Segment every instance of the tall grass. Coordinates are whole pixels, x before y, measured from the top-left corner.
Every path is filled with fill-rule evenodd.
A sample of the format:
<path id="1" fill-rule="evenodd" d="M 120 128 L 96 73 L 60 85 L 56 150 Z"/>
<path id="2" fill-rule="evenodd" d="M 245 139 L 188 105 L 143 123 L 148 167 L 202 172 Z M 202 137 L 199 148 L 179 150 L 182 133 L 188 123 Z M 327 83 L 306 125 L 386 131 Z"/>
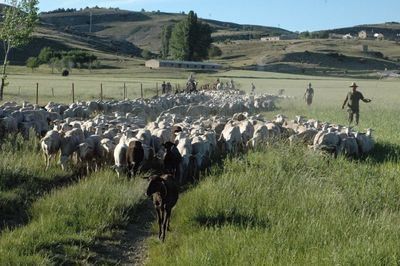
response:
<path id="1" fill-rule="evenodd" d="M 143 199 L 146 182 L 140 179 L 133 181 L 118 179 L 114 172 L 101 172 L 70 187 L 55 191 L 35 202 L 31 209 L 32 219 L 28 225 L 14 230 L 3 232 L 0 239 L 0 265 L 35 265 L 87 263 L 91 256 L 89 249 L 95 238 L 110 231 L 113 226 L 123 225 L 127 220 L 127 212 L 136 206 Z"/>
<path id="2" fill-rule="evenodd" d="M 26 140 L 19 134 L 8 136 L 6 139 L 2 140 L 0 152 L 0 229 L 5 225 L 9 226 L 22 223 L 27 220 L 29 206 L 33 201 L 52 189 L 71 182 L 77 179 L 71 171 L 63 172 L 54 162 L 47 172 L 45 169 L 45 165 L 43 156 L 39 148 L 39 140 L 31 133 L 32 137 Z"/>
<path id="3" fill-rule="evenodd" d="M 400 260 L 400 226 L 399 222 L 400 216 L 400 126 L 395 120 L 398 115 L 398 96 L 391 86 L 378 91 L 370 87 L 363 94 L 374 99 L 370 105 L 361 105 L 361 123 L 354 129 L 363 131 L 368 127 L 375 129 L 374 135 L 376 146 L 372 154 L 358 160 L 342 158 L 335 159 L 322 157 L 301 146 L 278 145 L 264 148 L 241 157 L 227 160 L 221 172 L 216 171 L 197 187 L 185 193 L 178 202 L 171 223 L 173 230 L 167 237 L 166 244 L 161 244 L 154 238 L 150 239 L 149 265 L 307 265 L 314 264 L 333 265 L 357 265 L 398 264 Z M 287 115 L 291 118 L 298 114 L 317 119 L 347 125 L 346 112 L 339 109 L 343 101 L 339 93 L 325 90 L 311 107 L 307 107 L 299 98 L 281 102 L 279 112 Z M 304 91 L 293 88 L 289 91 L 300 95 Z M 265 115 L 271 119 L 277 112 L 270 112 Z"/>
<path id="4" fill-rule="evenodd" d="M 160 245 L 158 241 L 152 240 L 151 244 L 149 265 L 287 265 L 336 264 L 345 265 L 354 264 L 369 265 L 398 263 L 400 259 L 399 241 L 400 197 L 400 182 L 398 175 L 400 168 L 398 162 L 389 161 L 384 164 L 372 163 L 368 160 L 360 162 L 341 158 L 334 160 L 319 156 L 301 147 L 278 146 L 257 152 L 252 152 L 243 158 L 227 160 L 221 174 L 212 175 L 198 187 L 185 194 L 178 203 L 171 223 L 173 232 L 167 236 L 166 244 Z"/>

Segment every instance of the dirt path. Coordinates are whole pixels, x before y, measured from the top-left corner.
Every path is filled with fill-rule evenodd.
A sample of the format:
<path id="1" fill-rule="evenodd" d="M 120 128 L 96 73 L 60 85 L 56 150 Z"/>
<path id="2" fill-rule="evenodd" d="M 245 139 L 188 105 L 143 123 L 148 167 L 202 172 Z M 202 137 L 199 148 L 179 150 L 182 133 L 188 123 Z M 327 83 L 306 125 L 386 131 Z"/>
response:
<path id="1" fill-rule="evenodd" d="M 100 265 L 144 265 L 148 255 L 147 238 L 151 236 L 151 225 L 155 218 L 155 215 L 151 201 L 147 200 L 141 204 L 135 212 L 135 216 L 131 218 L 127 228 L 115 230 L 112 236 L 99 238 L 90 249 L 91 257 L 88 262 L 91 264 Z"/>

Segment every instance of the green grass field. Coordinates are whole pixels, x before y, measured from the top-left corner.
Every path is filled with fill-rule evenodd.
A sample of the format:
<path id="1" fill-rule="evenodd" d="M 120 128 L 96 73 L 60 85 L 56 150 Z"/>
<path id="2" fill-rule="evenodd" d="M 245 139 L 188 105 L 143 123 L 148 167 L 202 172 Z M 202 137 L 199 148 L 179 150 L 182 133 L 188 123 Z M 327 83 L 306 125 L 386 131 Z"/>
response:
<path id="1" fill-rule="evenodd" d="M 156 238 L 156 224 L 151 238 L 148 265 L 292 265 L 329 264 L 352 265 L 398 264 L 400 260 L 399 246 L 400 192 L 400 125 L 395 120 L 399 112 L 400 80 L 380 80 L 365 79 L 356 80 L 365 96 L 373 99 L 371 104 L 361 104 L 361 122 L 358 129 L 373 128 L 376 147 L 372 154 L 359 160 L 340 158 L 336 160 L 321 157 L 301 146 L 290 147 L 282 143 L 268 147 L 263 147 L 236 158 L 227 159 L 221 167 L 214 167 L 211 175 L 206 177 L 196 186 L 183 193 L 172 215 L 171 228 L 163 245 Z M 0 235 L 0 264 L 28 264 L 93 263 L 90 248 L 96 238 L 105 234 L 112 236 L 113 226 L 126 224 L 128 213 L 142 202 L 145 184 L 140 178 L 135 181 L 119 180 L 114 173 L 104 171 L 76 182 L 55 186 L 51 192 L 43 195 L 47 190 L 31 197 L 32 204 L 26 205 L 28 218 L 21 227 L 3 231 Z M 246 71 L 228 71 L 212 74 L 196 74 L 200 82 L 209 82 L 219 77 L 225 82 L 232 78 L 240 88 L 249 91 L 251 82 L 255 84 L 257 93 L 275 93 L 280 89 L 293 98 L 279 102 L 277 111 L 265 113 L 266 118 L 271 118 L 279 112 L 293 118 L 296 114 L 346 125 L 346 112 L 340 108 L 352 80 L 348 78 L 319 77 Z M 41 83 L 58 85 L 60 90 L 68 92 L 68 84 L 73 81 L 86 89 L 82 91 L 83 98 L 95 95 L 100 81 L 113 87 L 112 98 L 119 89 L 119 82 L 140 82 L 151 84 L 167 79 L 183 83 L 189 72 L 161 71 L 147 71 L 139 65 L 132 72 L 113 70 L 108 73 L 96 72 L 92 74 L 82 72 L 65 79 L 47 73 L 48 69 L 41 69 L 35 75 L 17 67 L 10 76 L 10 90 L 17 84 L 33 84 L 40 79 Z M 52 180 L 62 173 L 55 164 L 47 174 L 42 171 L 42 159 L 32 139 L 24 150 L 24 144 L 16 152 L 10 145 L 1 149 L 0 184 L 20 182 L 19 186 L 1 185 L 0 202 L 4 203 L 7 198 L 35 194 L 37 189 L 21 193 L 22 184 L 42 184 L 41 179 Z M 308 82 L 312 82 L 315 90 L 314 104 L 310 107 L 306 107 L 302 97 Z M 57 95 L 53 102 L 70 102 L 69 97 Z M 23 98 L 6 92 L 6 100 Z"/>
<path id="2" fill-rule="evenodd" d="M 399 245 L 399 228 L 398 221 L 400 217 L 399 198 L 400 126 L 394 120 L 398 112 L 399 80 L 373 81 L 361 80 L 359 84 L 364 95 L 373 99 L 371 105 L 362 105 L 360 130 L 369 127 L 375 129 L 374 137 L 377 143 L 374 152 L 366 158 L 352 161 L 344 158 L 327 159 L 317 155 L 303 147 L 289 147 L 283 144 L 262 148 L 241 157 L 226 160 L 222 169 L 217 169 L 197 187 L 185 193 L 177 205 L 171 224 L 173 231 L 167 237 L 166 244 L 162 245 L 155 238 L 150 240 L 149 265 L 333 265 L 375 265 L 380 264 L 389 265 L 398 264 L 400 260 Z M 311 79 L 316 89 L 315 103 L 309 109 L 302 100 L 305 76 L 295 80 L 293 76 L 277 75 L 267 82 L 277 87 L 284 86 L 287 94 L 295 96 L 295 100 L 281 101 L 279 112 L 292 117 L 298 113 L 319 120 L 346 124 L 346 114 L 340 107 L 347 91 L 348 79 L 317 78 Z M 257 88 L 263 86 L 264 78 L 255 80 Z M 251 73 L 254 78 L 263 74 Z M 271 118 L 276 112 L 265 114 Z"/>

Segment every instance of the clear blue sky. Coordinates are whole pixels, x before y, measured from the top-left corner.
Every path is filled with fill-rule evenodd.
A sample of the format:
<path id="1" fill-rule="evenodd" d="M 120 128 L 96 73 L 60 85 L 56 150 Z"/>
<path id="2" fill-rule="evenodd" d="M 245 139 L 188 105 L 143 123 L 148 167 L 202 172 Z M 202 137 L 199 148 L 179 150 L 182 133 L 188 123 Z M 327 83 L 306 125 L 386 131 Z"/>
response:
<path id="1" fill-rule="evenodd" d="M 243 24 L 252 24 L 268 26 L 277 26 L 294 31 L 314 30 L 327 29 L 365 24 L 378 23 L 390 21 L 400 21 L 400 0 L 284 0 L 182 0 L 68 0 L 40 0 L 40 11 L 47 11 L 62 7 L 67 8 L 78 8 L 97 5 L 101 7 L 118 7 L 129 10 L 139 10 L 143 8 L 148 11 L 157 10 L 168 12 L 174 12 L 194 10 L 200 17 L 232 22 Z"/>

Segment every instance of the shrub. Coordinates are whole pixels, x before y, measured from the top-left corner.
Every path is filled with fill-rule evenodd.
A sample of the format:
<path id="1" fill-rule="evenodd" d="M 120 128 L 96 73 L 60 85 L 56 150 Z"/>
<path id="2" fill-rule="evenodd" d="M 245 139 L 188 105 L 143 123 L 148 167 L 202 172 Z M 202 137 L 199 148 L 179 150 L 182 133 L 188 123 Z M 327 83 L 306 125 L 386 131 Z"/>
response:
<path id="1" fill-rule="evenodd" d="M 218 46 L 212 45 L 209 49 L 208 53 L 210 58 L 218 57 L 222 55 L 222 51 Z"/>
<path id="2" fill-rule="evenodd" d="M 155 57 L 155 54 L 146 49 L 144 49 L 141 53 L 141 57 L 142 57 L 147 60 L 151 59 Z"/>
<path id="3" fill-rule="evenodd" d="M 26 62 L 26 65 L 27 67 L 32 69 L 32 73 L 34 69 L 39 67 L 40 65 L 40 60 L 36 57 L 29 57 Z"/>

